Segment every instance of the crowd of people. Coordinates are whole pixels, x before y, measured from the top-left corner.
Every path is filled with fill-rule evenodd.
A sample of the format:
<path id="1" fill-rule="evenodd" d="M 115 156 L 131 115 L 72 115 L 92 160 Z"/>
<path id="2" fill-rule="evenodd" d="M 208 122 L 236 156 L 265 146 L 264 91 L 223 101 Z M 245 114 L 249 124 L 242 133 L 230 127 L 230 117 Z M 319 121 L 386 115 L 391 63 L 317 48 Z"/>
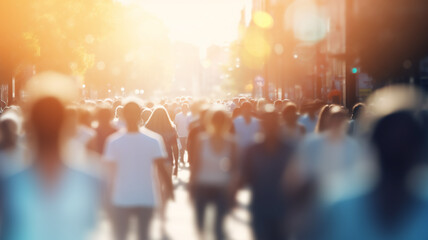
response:
<path id="1" fill-rule="evenodd" d="M 156 101 L 136 99 L 114 99 L 67 101 L 52 95 L 41 96 L 18 106 L 11 106 L 0 115 L 0 239 L 21 240 L 87 239 L 99 220 L 100 212 L 110 220 L 116 240 L 126 239 L 130 229 L 130 220 L 136 217 L 138 224 L 138 239 L 150 239 L 149 228 L 154 215 L 159 214 L 163 223 L 169 220 L 164 216 L 169 202 L 175 200 L 173 180 L 183 171 L 190 170 L 190 179 L 187 186 L 195 211 L 196 228 L 203 240 L 207 206 L 215 206 L 213 234 L 216 239 L 228 239 L 224 226 L 226 217 L 238 205 L 236 196 L 240 189 L 249 189 L 252 195 L 249 209 L 254 240 L 298 239 L 347 240 L 358 239 L 381 240 L 418 240 L 428 238 L 428 210 L 425 147 L 427 118 L 420 97 L 408 105 L 385 101 L 393 90 L 381 91 L 371 101 L 357 104 L 349 111 L 345 107 L 316 100 L 303 101 L 256 99 L 248 97 L 216 100 L 181 97 Z M 406 87 L 402 92 L 411 92 L 407 99 L 418 98 Z"/>

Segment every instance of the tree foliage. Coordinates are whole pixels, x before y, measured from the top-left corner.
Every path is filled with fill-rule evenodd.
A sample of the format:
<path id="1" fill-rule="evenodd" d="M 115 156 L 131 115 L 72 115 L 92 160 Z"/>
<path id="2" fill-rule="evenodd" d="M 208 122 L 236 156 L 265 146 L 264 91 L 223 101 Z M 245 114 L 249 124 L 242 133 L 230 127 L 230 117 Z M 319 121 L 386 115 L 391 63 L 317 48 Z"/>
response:
<path id="1" fill-rule="evenodd" d="M 52 70 L 86 78 L 87 85 L 101 89 L 113 87 L 118 88 L 125 86 L 129 88 L 149 90 L 168 79 L 172 79 L 171 72 L 170 42 L 167 29 L 160 20 L 146 12 L 139 5 L 125 5 L 113 0 L 1 0 L 0 4 L 0 50 L 2 54 L 0 61 L 0 82 L 9 84 L 13 76 L 17 74 L 22 65 L 34 66 L 36 71 Z"/>

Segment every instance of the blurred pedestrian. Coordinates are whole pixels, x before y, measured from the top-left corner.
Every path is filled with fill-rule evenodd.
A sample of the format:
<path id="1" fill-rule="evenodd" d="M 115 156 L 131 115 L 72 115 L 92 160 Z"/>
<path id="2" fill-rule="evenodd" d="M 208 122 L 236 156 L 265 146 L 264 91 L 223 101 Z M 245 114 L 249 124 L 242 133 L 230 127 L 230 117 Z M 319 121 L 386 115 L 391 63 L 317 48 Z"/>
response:
<path id="1" fill-rule="evenodd" d="M 162 138 L 158 135 L 151 132 L 142 132 L 139 127 L 141 108 L 136 102 L 128 102 L 123 109 L 123 115 L 126 122 L 127 132 L 119 132 L 113 135 L 108 139 L 104 155 L 105 159 L 111 163 L 112 175 L 114 179 L 112 202 L 114 207 L 114 216 L 113 223 L 115 239 L 119 240 L 126 239 L 130 224 L 130 220 L 132 216 L 136 217 L 138 222 L 138 239 L 149 239 L 149 228 L 155 209 L 160 204 L 156 193 L 161 192 L 165 189 L 172 198 L 173 194 L 173 189 L 170 176 L 165 168 L 164 162 L 168 156 Z M 159 190 L 155 189 L 155 186 L 160 186 Z M 159 181 L 158 185 L 155 183 Z"/>
<path id="2" fill-rule="evenodd" d="M 178 136 L 176 128 L 174 124 L 169 117 L 168 113 L 164 107 L 158 107 L 154 109 L 154 110 L 146 124 L 145 127 L 150 130 L 161 135 L 164 141 L 166 149 L 168 155 L 165 163 L 170 174 L 177 176 L 178 170 L 178 146 L 177 142 L 178 140 Z"/>
<path id="3" fill-rule="evenodd" d="M 234 170 L 236 164 L 237 150 L 236 144 L 233 137 L 229 131 L 232 123 L 228 113 L 223 110 L 214 110 L 208 113 L 207 120 L 207 132 L 199 134 L 198 139 L 195 143 L 195 157 L 191 167 L 191 176 L 189 184 L 194 202 L 196 212 L 197 226 L 202 237 L 203 233 L 205 214 L 207 208 L 210 203 L 214 204 L 216 210 L 215 225 L 215 237 L 220 240 L 226 238 L 223 228 L 224 219 L 228 211 L 228 204 L 227 200 L 228 188 L 231 179 L 231 175 Z"/>
<path id="4" fill-rule="evenodd" d="M 61 151 L 64 145 L 64 141 L 67 136 L 62 135 L 65 117 L 65 106 L 55 97 L 42 97 L 32 102 L 28 118 L 28 136 L 32 152 L 32 165 L 22 171 L 7 178 L 4 183 L 3 202 L 3 216 L 0 216 L 1 231 L 0 239 L 11 240 L 30 240 L 34 239 L 55 240 L 59 239 L 70 240 L 85 239 L 96 224 L 96 217 L 99 205 L 100 187 L 100 181 L 96 178 L 66 165 L 64 161 L 64 156 Z"/>
<path id="5" fill-rule="evenodd" d="M 189 113 L 189 105 L 187 104 L 183 104 L 181 108 L 181 112 L 176 115 L 175 118 L 174 122 L 177 128 L 178 137 L 180 142 L 179 158 L 180 164 L 184 164 L 184 156 L 187 146 L 187 142 L 189 131 L 189 125 L 191 121 L 191 116 Z"/>
<path id="6" fill-rule="evenodd" d="M 372 145 L 378 157 L 379 167 L 380 172 L 378 181 L 374 188 L 361 195 L 339 202 L 327 209 L 319 221 L 318 230 L 310 239 L 336 240 L 348 239 L 346 240 L 367 239 L 378 240 L 382 239 L 395 240 L 419 240 L 426 239 L 428 232 L 426 225 L 428 218 L 428 201 L 425 194 L 426 190 L 426 177 L 421 179 L 421 175 L 414 171 L 421 168 L 423 159 L 421 155 L 425 141 L 425 137 L 420 123 L 415 119 L 413 111 L 399 111 L 381 118 L 375 126 L 371 140 Z"/>
<path id="7" fill-rule="evenodd" d="M 274 111 L 274 105 L 266 105 L 266 108 L 271 107 L 270 111 L 266 112 L 261 115 L 261 122 L 264 136 L 264 140 L 248 148 L 245 152 L 239 175 L 234 181 L 233 188 L 237 189 L 248 186 L 252 193 L 252 199 L 250 205 L 250 210 L 252 222 L 251 224 L 255 239 L 260 240 L 269 240 L 286 239 L 289 234 L 286 227 L 286 219 L 288 207 L 287 200 L 283 184 L 284 173 L 294 155 L 294 146 L 288 142 L 284 141 L 280 132 L 280 122 L 279 115 Z M 236 192 L 235 189 L 232 193 Z"/>

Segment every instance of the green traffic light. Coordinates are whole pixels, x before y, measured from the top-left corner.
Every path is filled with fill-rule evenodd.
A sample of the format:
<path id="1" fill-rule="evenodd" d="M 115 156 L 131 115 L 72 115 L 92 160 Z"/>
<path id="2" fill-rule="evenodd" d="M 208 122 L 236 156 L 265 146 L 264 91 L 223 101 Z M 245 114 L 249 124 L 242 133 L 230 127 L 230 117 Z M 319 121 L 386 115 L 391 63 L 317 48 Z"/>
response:
<path id="1" fill-rule="evenodd" d="M 358 73 L 358 68 L 354 67 L 355 68 L 352 68 L 351 72 L 354 74 Z"/>

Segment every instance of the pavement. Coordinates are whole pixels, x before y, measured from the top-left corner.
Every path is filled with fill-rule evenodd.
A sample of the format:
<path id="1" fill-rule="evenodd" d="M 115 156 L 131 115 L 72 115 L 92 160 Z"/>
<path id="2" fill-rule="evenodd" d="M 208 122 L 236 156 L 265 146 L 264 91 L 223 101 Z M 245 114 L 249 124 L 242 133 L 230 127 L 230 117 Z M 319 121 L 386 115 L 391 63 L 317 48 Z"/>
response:
<path id="1" fill-rule="evenodd" d="M 196 229 L 196 224 L 194 210 L 190 201 L 188 192 L 186 189 L 189 178 L 189 170 L 185 168 L 179 170 L 178 177 L 174 179 L 175 193 L 175 201 L 168 203 L 166 215 L 165 230 L 163 235 L 160 219 L 158 213 L 154 218 L 151 225 L 150 236 L 150 240 L 195 240 L 202 239 L 207 240 L 214 239 L 212 234 L 214 210 L 212 207 L 208 209 L 205 231 L 203 235 L 199 236 Z M 239 192 L 237 197 L 238 201 L 238 207 L 231 212 L 227 217 L 225 223 L 225 231 L 230 240 L 251 240 L 251 230 L 249 226 L 250 216 L 246 208 L 250 199 L 250 195 L 247 189 Z M 113 240 L 112 228 L 109 220 L 105 217 L 101 217 L 98 226 L 90 239 L 93 240 Z M 135 232 L 136 226 L 132 225 L 130 233 L 127 240 L 137 240 Z"/>

